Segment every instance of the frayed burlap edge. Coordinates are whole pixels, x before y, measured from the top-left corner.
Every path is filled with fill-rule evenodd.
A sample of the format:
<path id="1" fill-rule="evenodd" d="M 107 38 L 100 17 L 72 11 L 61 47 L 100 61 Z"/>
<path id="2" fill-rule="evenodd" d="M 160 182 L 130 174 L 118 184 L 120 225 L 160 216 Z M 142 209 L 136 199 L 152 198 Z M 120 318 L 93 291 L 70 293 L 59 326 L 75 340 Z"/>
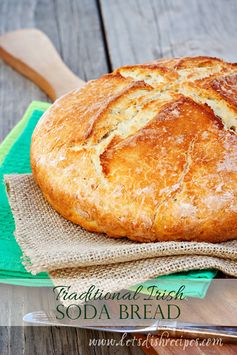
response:
<path id="1" fill-rule="evenodd" d="M 79 227 L 67 221 L 52 209 L 43 197 L 41 192 L 33 180 L 32 175 L 9 175 L 5 177 L 9 199 L 16 225 L 16 238 L 25 255 L 24 262 L 27 269 L 33 273 L 48 271 L 53 279 L 62 278 L 75 278 L 82 285 L 83 289 L 94 281 L 101 284 L 106 289 L 119 286 L 124 287 L 161 275 L 196 269 L 215 268 L 233 276 L 237 276 L 237 241 L 216 244 L 206 243 L 180 242 L 146 243 L 137 243 L 124 239 L 113 239 L 100 234 L 90 233 Z"/>
<path id="2" fill-rule="evenodd" d="M 61 269 L 50 272 L 50 276 L 52 279 L 55 286 L 70 285 L 70 292 L 82 293 L 88 291 L 91 285 L 94 285 L 105 293 L 108 292 L 116 292 L 141 283 L 155 277 L 165 275 L 172 273 L 192 270 L 213 268 L 221 271 L 229 275 L 237 277 L 237 263 L 233 261 L 218 258 L 201 256 L 180 256 L 178 257 L 165 257 L 122 263 L 114 265 L 102 266 L 98 268 L 94 267 L 81 268 Z M 78 303 L 83 303 L 80 299 Z M 67 305 L 66 300 L 63 304 Z"/>

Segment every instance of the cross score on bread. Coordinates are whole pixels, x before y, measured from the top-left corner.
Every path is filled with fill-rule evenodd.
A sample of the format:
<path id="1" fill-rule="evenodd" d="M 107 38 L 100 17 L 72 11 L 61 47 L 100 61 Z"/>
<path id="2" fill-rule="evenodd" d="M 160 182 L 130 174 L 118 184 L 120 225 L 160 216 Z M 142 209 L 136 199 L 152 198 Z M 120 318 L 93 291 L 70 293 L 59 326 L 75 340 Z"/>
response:
<path id="1" fill-rule="evenodd" d="M 237 137 L 235 131 L 237 124 L 237 64 L 226 63 L 217 58 L 201 57 L 183 58 L 162 60 L 149 64 L 122 67 L 96 80 L 90 81 L 85 87 L 71 92 L 57 100 L 40 120 L 33 134 L 31 149 L 31 162 L 33 175 L 48 202 L 64 217 L 91 231 L 103 232 L 112 237 L 125 237 L 142 242 L 178 240 L 191 240 L 216 242 L 237 238 Z"/>

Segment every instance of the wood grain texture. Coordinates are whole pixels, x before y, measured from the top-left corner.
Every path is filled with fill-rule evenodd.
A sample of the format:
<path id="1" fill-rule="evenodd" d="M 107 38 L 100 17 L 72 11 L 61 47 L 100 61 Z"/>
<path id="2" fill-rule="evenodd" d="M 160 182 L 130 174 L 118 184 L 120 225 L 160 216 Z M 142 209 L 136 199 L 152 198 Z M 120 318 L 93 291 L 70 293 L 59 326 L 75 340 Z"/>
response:
<path id="1" fill-rule="evenodd" d="M 171 345 L 166 346 L 162 345 L 162 339 L 159 343 L 159 338 L 153 338 L 150 342 L 151 346 L 153 343 L 153 346 L 149 348 L 150 347 L 142 347 L 146 355 L 224 355 L 235 355 L 237 352 L 237 345 L 231 344 L 224 344 L 220 346 L 216 345 L 210 346 L 201 346 L 197 347 L 192 345 L 192 343 L 189 345 L 184 347 L 185 341 L 183 338 L 181 345 Z M 141 336 L 140 341 L 144 341 L 147 339 L 143 336 Z"/>
<path id="2" fill-rule="evenodd" d="M 54 101 L 61 96 L 76 88 L 80 88 L 85 85 L 85 81 L 83 81 L 70 70 L 65 64 L 60 57 L 54 46 L 45 33 L 37 29 L 23 29 L 9 32 L 0 36 L 0 58 L 2 58 L 6 64 L 10 65 L 15 70 L 31 80 L 47 94 L 52 101 Z M 35 43 L 37 43 L 37 52 L 35 48 Z"/>
<path id="3" fill-rule="evenodd" d="M 114 68 L 128 64 L 148 62 L 156 58 L 176 56 L 198 55 L 202 54 L 222 57 L 227 60 L 237 61 L 237 55 L 236 51 L 237 43 L 237 23 L 236 19 L 237 13 L 237 4 L 235 0 L 207 0 L 203 1 L 195 0 L 118 0 L 101 0 L 101 8 L 112 66 Z"/>
<path id="4" fill-rule="evenodd" d="M 99 76 L 108 71 L 108 67 L 104 47 L 103 37 L 100 28 L 100 21 L 98 13 L 96 0 L 72 0 L 68 1 L 60 0 L 53 1 L 45 0 L 0 0 L 0 34 L 21 28 L 37 28 L 45 32 L 49 37 L 65 62 L 73 72 L 83 79 L 88 80 Z M 0 142 L 21 117 L 27 107 L 32 100 L 41 100 L 48 101 L 46 95 L 32 83 L 21 76 L 6 65 L 0 61 Z M 37 51 L 37 43 L 35 49 Z"/>
<path id="5" fill-rule="evenodd" d="M 0 34 L 21 28 L 39 28 L 47 34 L 65 62 L 73 72 L 83 79 L 88 80 L 99 76 L 112 68 L 127 64 L 149 61 L 159 57 L 202 54 L 223 56 L 227 60 L 236 60 L 237 36 L 237 4 L 235 0 L 133 0 L 0 0 Z M 88 343 L 90 338 L 119 339 L 119 335 L 68 328 L 55 327 L 51 328 L 39 327 L 0 327 L 0 354 L 12 355 L 51 354 L 74 355 L 78 354 L 87 355 L 91 354 L 106 355 L 115 354 L 120 355 L 133 354 L 139 355 L 143 353 L 138 347 L 125 348 L 108 346 L 89 348 Z M 33 100 L 48 100 L 46 96 L 32 83 L 15 72 L 4 63 L 0 62 L 0 139 L 1 141 L 20 118 L 28 105 Z M 15 299 L 9 290 L 9 304 Z M 167 349 L 162 352 L 168 355 Z M 237 353 L 233 349 L 232 354 Z"/>
<path id="6" fill-rule="evenodd" d="M 112 333 L 81 329 L 72 327 L 58 327 L 28 326 L 23 327 L 18 326 L 4 327 L 0 326 L 0 355 L 46 355 L 50 354 L 59 355 L 108 355 L 116 353 L 118 355 L 141 355 L 145 353 L 136 346 L 130 349 L 128 347 L 112 344 L 111 342 L 120 343 L 121 335 Z M 23 315 L 33 310 L 46 309 L 54 309 L 55 305 L 53 292 L 44 288 L 6 285 L 0 284 L 1 303 L 0 306 L 0 325 L 5 324 L 7 315 L 8 324 L 23 324 L 22 319 Z M 93 344 L 89 346 L 90 340 L 97 341 L 103 340 L 106 344 L 99 345 Z"/>
<path id="7" fill-rule="evenodd" d="M 90 0 L 51 1 L 47 0 L 0 0 L 0 34 L 21 28 L 31 28 L 35 27 L 45 32 L 52 41 L 66 64 L 78 75 L 86 81 L 106 73 L 108 69 L 96 1 Z M 38 354 L 42 355 L 51 354 L 83 354 L 107 354 L 112 353 L 110 348 L 106 350 L 95 347 L 90 350 L 88 343 L 90 337 L 100 338 L 102 335 L 98 332 L 93 332 L 71 328 L 64 328 L 0 327 L 0 355 Z M 31 82 L 14 71 L 2 62 L 0 62 L 0 139 L 1 141 L 21 117 L 27 107 L 32 100 L 41 100 L 48 101 L 46 95 Z M 127 353 L 126 349 L 116 349 L 118 355 Z M 13 300 L 12 295 L 9 295 L 9 305 Z M 138 349 L 137 354 L 144 353 Z"/>

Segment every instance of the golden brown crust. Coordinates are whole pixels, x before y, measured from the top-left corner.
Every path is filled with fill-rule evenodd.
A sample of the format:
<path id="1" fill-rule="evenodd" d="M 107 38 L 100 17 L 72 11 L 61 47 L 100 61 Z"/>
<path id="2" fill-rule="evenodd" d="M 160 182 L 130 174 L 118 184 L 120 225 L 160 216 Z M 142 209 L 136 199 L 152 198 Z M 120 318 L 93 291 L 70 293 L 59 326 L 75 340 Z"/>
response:
<path id="1" fill-rule="evenodd" d="M 162 60 L 149 64 L 122 67 L 112 73 L 90 82 L 80 90 L 75 90 L 56 101 L 40 120 L 33 134 L 31 149 L 31 164 L 34 177 L 49 203 L 63 216 L 91 231 L 103 232 L 113 237 L 127 237 L 135 241 L 191 240 L 215 242 L 236 238 L 237 234 L 237 135 L 233 132 L 237 126 L 237 68 L 235 64 L 229 64 L 217 58 L 201 57 Z"/>

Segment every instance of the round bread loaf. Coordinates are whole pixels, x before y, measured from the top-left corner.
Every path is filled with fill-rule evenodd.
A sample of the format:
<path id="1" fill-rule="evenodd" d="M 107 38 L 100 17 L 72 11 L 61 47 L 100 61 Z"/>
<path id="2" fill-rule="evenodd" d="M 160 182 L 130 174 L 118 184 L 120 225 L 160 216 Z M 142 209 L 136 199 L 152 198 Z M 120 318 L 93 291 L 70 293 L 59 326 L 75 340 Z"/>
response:
<path id="1" fill-rule="evenodd" d="M 237 123 L 237 64 L 230 64 L 216 58 L 202 57 L 185 58 L 163 60 L 148 64 L 122 67 L 96 80 L 91 81 L 79 90 L 75 90 L 57 100 L 41 118 L 33 134 L 31 149 L 31 160 L 33 175 L 45 197 L 54 209 L 67 219 L 82 226 L 89 231 L 103 232 L 112 237 L 126 237 L 139 242 L 182 240 L 217 242 L 237 238 L 237 137 L 235 131 Z"/>

